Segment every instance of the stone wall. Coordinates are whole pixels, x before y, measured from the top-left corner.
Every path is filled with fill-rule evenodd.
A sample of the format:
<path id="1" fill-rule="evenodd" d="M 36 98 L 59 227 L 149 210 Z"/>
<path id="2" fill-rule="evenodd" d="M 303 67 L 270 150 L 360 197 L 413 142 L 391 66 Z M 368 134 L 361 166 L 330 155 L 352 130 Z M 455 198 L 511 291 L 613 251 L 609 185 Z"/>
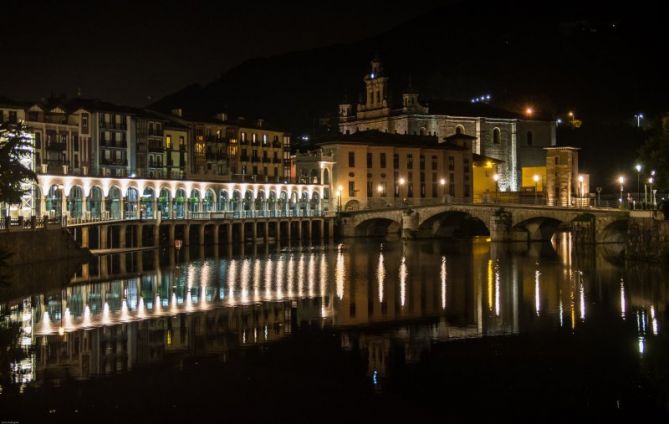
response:
<path id="1" fill-rule="evenodd" d="M 85 259 L 88 255 L 88 250 L 80 248 L 67 231 L 59 227 L 53 229 L 29 231 L 16 231 L 0 233 L 0 251 L 12 254 L 7 262 L 11 265 L 27 264 L 67 259 L 68 260 L 76 260 Z"/>
<path id="2" fill-rule="evenodd" d="M 627 239 L 625 251 L 626 258 L 631 259 L 653 260 L 654 261 L 661 260 L 666 261 L 669 257 L 669 221 L 650 218 L 638 218 L 632 217 L 629 221 L 627 235 Z"/>

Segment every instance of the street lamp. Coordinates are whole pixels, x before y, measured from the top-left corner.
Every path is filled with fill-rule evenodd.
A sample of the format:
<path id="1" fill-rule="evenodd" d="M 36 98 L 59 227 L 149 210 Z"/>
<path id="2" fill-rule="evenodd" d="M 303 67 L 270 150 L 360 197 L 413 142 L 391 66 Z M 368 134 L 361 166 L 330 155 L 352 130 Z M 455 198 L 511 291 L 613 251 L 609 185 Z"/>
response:
<path id="1" fill-rule="evenodd" d="M 377 192 L 378 192 L 380 196 L 384 196 L 384 190 L 382 185 L 380 183 L 377 187 Z"/>
<path id="2" fill-rule="evenodd" d="M 537 203 L 538 195 L 538 187 L 539 175 L 536 174 L 533 176 L 533 180 L 535 184 L 535 204 Z"/>
<path id="3" fill-rule="evenodd" d="M 648 179 L 648 183 L 650 186 L 650 192 L 652 208 L 654 209 L 655 205 L 655 203 L 653 189 L 654 178 L 652 176 Z"/>
<path id="4" fill-rule="evenodd" d="M 578 176 L 579 186 L 579 202 L 582 204 L 580 205 L 581 207 L 583 202 L 582 198 L 584 197 L 583 194 L 583 187 L 584 177 L 581 175 Z"/>
<path id="5" fill-rule="evenodd" d="M 499 174 L 495 173 L 493 176 L 493 179 L 495 183 L 495 201 L 497 204 L 498 200 L 498 190 L 499 184 L 498 182 L 500 177 Z"/>
<path id="6" fill-rule="evenodd" d="M 620 185 L 620 196 L 619 200 L 621 205 L 621 209 L 623 206 L 623 198 L 624 182 L 624 178 L 623 176 L 619 176 L 618 181 Z"/>
<path id="7" fill-rule="evenodd" d="M 400 177 L 398 181 L 398 182 L 400 186 L 400 193 L 399 193 L 402 198 L 402 205 L 404 206 L 406 202 L 406 198 L 402 197 L 402 193 L 403 189 L 402 188 L 406 181 L 405 180 L 403 177 Z"/>
<path id="8" fill-rule="evenodd" d="M 340 184 L 337 189 L 338 203 L 338 211 L 341 212 L 342 204 L 342 196 L 343 188 Z"/>
<path id="9" fill-rule="evenodd" d="M 642 165 L 641 164 L 637 164 L 636 163 L 635 168 L 637 172 L 637 196 L 636 198 L 637 202 L 640 201 L 640 173 L 642 169 Z"/>
<path id="10" fill-rule="evenodd" d="M 442 187 L 442 202 L 445 203 L 446 190 L 445 183 L 446 185 L 446 181 L 445 178 L 441 178 L 439 183 Z"/>
<path id="11" fill-rule="evenodd" d="M 634 115 L 634 116 L 637 122 L 637 127 L 640 127 L 640 121 L 645 118 L 644 117 L 643 113 L 638 113 Z"/>

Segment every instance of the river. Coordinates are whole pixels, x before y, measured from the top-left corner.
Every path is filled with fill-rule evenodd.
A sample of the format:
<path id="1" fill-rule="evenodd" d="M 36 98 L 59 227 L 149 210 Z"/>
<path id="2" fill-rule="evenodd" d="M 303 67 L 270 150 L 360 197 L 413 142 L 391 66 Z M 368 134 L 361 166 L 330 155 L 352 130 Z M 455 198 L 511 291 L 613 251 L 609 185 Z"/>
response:
<path id="1" fill-rule="evenodd" d="M 368 239 L 347 240 L 340 244 L 248 247 L 243 251 L 228 248 L 138 252 L 99 257 L 61 278 L 52 264 L 42 266 L 39 281 L 11 282 L 0 302 L 4 325 L 14 324 L 0 341 L 2 348 L 18 347 L 19 356 L 4 355 L 0 418 L 24 422 L 81 418 L 88 422 L 125 419 L 131 422 L 187 421 L 205 417 L 271 422 L 444 420 L 468 421 L 488 415 L 545 421 L 581 418 L 627 420 L 645 416 L 667 418 L 669 373 L 666 270 L 657 265 L 620 263 L 612 246 L 574 248 L 567 233 L 557 235 L 551 243 L 513 244 L 491 243 L 488 239 L 411 241 Z"/>

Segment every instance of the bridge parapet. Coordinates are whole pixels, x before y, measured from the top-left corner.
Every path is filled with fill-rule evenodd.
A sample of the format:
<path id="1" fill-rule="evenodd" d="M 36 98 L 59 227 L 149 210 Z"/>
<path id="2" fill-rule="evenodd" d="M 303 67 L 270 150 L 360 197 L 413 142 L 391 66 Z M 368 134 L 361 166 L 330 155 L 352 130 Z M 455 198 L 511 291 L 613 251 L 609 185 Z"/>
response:
<path id="1" fill-rule="evenodd" d="M 390 227 L 397 231 L 401 229 L 404 237 L 415 237 L 418 232 L 436 234 L 435 228 L 439 226 L 440 220 L 451 214 L 462 214 L 479 220 L 485 225 L 494 241 L 529 241 L 548 240 L 556 230 L 561 229 L 572 231 L 578 236 L 574 239 L 580 243 L 599 243 L 609 241 L 610 237 L 607 232 L 629 218 L 629 212 L 612 209 L 576 208 L 506 204 L 483 205 L 479 204 L 443 204 L 427 206 L 348 212 L 341 215 L 340 232 L 344 237 L 365 236 L 369 233 L 355 230 L 374 221 L 398 224 Z M 403 212 L 409 211 L 403 218 Z"/>

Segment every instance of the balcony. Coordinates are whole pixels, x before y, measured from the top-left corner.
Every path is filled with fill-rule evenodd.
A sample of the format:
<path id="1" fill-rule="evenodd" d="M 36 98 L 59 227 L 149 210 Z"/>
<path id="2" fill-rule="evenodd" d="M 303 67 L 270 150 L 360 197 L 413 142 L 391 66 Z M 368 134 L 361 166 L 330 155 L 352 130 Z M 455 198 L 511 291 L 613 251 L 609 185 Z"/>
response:
<path id="1" fill-rule="evenodd" d="M 124 122 L 117 123 L 115 122 L 108 122 L 102 121 L 100 124 L 101 129 L 122 130 L 126 130 L 128 125 Z"/>
<path id="2" fill-rule="evenodd" d="M 67 149 L 67 143 L 65 142 L 51 142 L 46 146 L 46 150 L 51 151 L 63 151 Z"/>
<path id="3" fill-rule="evenodd" d="M 151 152 L 164 152 L 165 150 L 164 144 L 162 142 L 154 142 L 150 141 L 148 145 L 148 151 Z"/>
<path id="4" fill-rule="evenodd" d="M 109 166 L 127 166 L 127 159 L 104 159 L 104 158 L 100 160 L 100 164 L 102 165 Z"/>
<path id="5" fill-rule="evenodd" d="M 211 152 L 213 153 L 207 153 L 205 156 L 206 160 L 211 161 L 223 161 L 227 160 L 227 154 L 223 153 L 217 153 Z"/>
<path id="6" fill-rule="evenodd" d="M 126 149 L 127 147 L 127 141 L 123 140 L 118 142 L 110 141 L 103 141 L 100 143 L 100 147 L 106 149 Z"/>

